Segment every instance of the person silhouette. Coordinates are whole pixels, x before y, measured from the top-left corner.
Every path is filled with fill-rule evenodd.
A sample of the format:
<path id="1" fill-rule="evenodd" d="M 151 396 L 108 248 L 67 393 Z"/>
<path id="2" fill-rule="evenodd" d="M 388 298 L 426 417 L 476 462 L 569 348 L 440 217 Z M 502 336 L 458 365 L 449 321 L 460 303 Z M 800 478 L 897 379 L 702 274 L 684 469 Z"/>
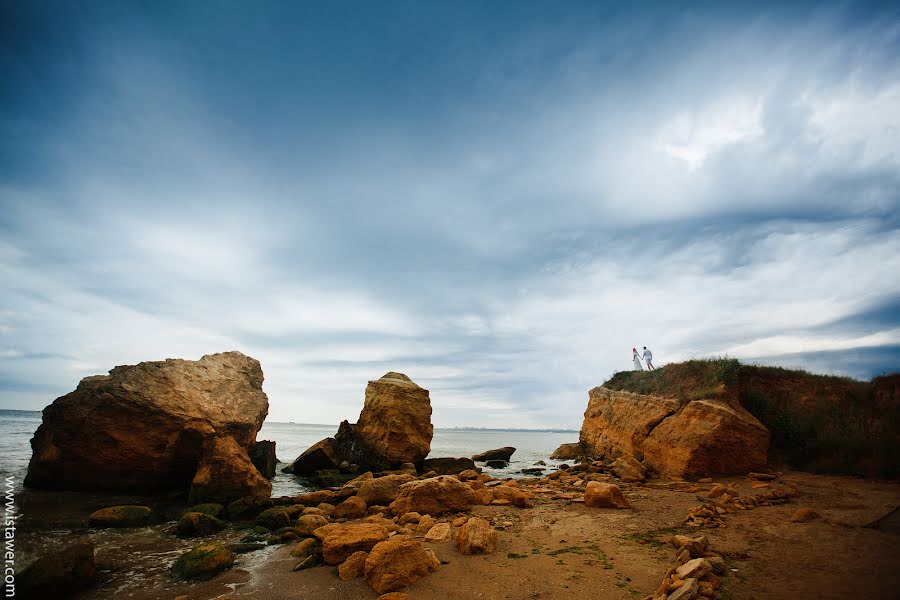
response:
<path id="1" fill-rule="evenodd" d="M 634 370 L 643 371 L 644 369 L 637 351 L 636 348 L 633 348 L 633 354 Z"/>
<path id="2" fill-rule="evenodd" d="M 645 346 L 643 348 L 643 358 L 648 370 L 653 370 L 656 368 L 652 364 L 652 359 L 653 359 L 651 351 Z"/>

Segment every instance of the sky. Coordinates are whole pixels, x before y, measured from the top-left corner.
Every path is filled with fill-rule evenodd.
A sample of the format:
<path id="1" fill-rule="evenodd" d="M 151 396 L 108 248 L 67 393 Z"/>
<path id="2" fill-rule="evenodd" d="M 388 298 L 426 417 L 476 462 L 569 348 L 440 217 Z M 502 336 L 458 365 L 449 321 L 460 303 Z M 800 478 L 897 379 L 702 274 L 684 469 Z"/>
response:
<path id="1" fill-rule="evenodd" d="M 85 377 L 139 361 L 239 350 L 262 361 L 271 420 L 322 423 L 357 419 L 367 381 L 398 370 L 429 390 L 436 427 L 580 427 L 589 389 L 631 365 L 631 347 L 652 349 L 656 365 L 716 355 L 865 379 L 900 367 L 900 8 L 889 3 L 847 3 L 377 2 L 63 2 L 6 0 L 0 11 L 0 409 L 41 409 Z"/>

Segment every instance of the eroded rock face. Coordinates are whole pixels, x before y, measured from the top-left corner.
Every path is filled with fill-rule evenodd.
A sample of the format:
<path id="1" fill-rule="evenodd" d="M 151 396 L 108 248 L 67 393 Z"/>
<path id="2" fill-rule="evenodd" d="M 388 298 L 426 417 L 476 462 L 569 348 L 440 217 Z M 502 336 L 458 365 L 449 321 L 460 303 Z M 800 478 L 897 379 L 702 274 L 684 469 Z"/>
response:
<path id="1" fill-rule="evenodd" d="M 640 480 L 640 469 L 631 459 L 640 462 L 642 467 L 672 476 L 695 477 L 717 474 L 745 473 L 765 466 L 769 442 L 769 432 L 759 421 L 743 408 L 723 399 L 694 400 L 683 404 L 674 399 L 607 389 L 601 386 L 591 390 L 580 437 L 581 444 L 589 454 L 610 459 L 625 457 L 618 466 L 630 466 L 628 479 Z"/>
<path id="2" fill-rule="evenodd" d="M 766 464 L 770 437 L 767 429 L 754 417 L 740 406 L 735 406 L 720 400 L 697 400 L 689 403 L 679 412 L 667 418 L 657 426 L 643 444 L 644 462 L 656 471 L 689 477 L 699 477 L 717 474 L 733 474 L 762 469 Z"/>
<path id="3" fill-rule="evenodd" d="M 25 484 L 31 487 L 50 489 L 116 490 L 141 491 L 187 488 L 193 479 L 204 450 L 211 440 L 220 437 L 231 437 L 246 457 L 267 414 L 269 401 L 262 389 L 263 375 L 259 362 L 238 352 L 206 355 L 197 361 L 173 359 L 115 367 L 108 375 L 87 377 L 80 382 L 76 390 L 57 399 L 43 411 L 43 421 L 31 442 L 33 451 Z"/>
<path id="4" fill-rule="evenodd" d="M 425 459 L 430 450 L 430 444 L 433 434 L 431 419 L 432 410 L 428 391 L 420 387 L 404 374 L 389 372 L 379 379 L 368 383 L 365 395 L 365 403 L 356 425 L 357 431 L 371 444 L 392 463 L 416 462 Z"/>

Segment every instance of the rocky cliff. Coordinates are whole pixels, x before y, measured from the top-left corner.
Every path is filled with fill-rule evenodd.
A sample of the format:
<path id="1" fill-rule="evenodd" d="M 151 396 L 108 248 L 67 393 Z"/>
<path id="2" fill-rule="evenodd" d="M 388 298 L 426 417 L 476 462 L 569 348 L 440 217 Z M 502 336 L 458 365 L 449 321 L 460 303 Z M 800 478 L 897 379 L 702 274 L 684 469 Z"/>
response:
<path id="1" fill-rule="evenodd" d="M 718 399 L 697 400 L 684 403 L 674 398 L 612 390 L 601 386 L 591 390 L 579 440 L 590 454 L 612 460 L 621 456 L 632 457 L 653 471 L 673 476 L 700 477 L 715 474 L 743 473 L 765 466 L 769 440 L 768 429 L 743 408 Z"/>
<path id="2" fill-rule="evenodd" d="M 225 499 L 217 495 L 215 481 L 209 481 L 210 472 L 229 472 L 227 497 L 252 493 L 270 493 L 271 485 L 255 470 L 247 455 L 268 412 L 268 400 L 262 389 L 263 375 L 259 362 L 236 351 L 205 356 L 197 361 L 174 359 L 115 367 L 107 375 L 84 378 L 74 391 L 57 399 L 43 411 L 43 420 L 31 442 L 33 451 L 25 483 L 30 488 L 147 491 L 165 489 L 188 489 L 201 466 L 203 471 L 196 483 L 203 486 L 203 497 Z"/>
<path id="3" fill-rule="evenodd" d="M 743 364 L 729 358 L 671 364 L 654 371 L 622 371 L 591 392 L 581 436 L 586 451 L 602 457 L 634 456 L 648 467 L 671 474 L 686 475 L 739 472 L 774 464 L 801 469 L 876 477 L 900 477 L 900 374 L 878 377 L 869 382 L 770 367 Z"/>

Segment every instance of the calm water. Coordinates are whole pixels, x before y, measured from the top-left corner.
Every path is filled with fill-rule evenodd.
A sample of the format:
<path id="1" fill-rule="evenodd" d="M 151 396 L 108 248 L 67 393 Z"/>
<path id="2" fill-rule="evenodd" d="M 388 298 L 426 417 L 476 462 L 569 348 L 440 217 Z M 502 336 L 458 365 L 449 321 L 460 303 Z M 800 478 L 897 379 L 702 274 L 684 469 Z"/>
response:
<path id="1" fill-rule="evenodd" d="M 517 447 L 509 468 L 502 470 L 485 469 L 496 477 L 518 476 L 521 469 L 534 466 L 540 459 L 551 465 L 557 462 L 547 457 L 559 444 L 578 441 L 577 431 L 540 431 L 465 429 L 436 429 L 432 442 L 430 457 L 465 457 L 485 450 L 506 446 Z M 36 411 L 18 411 L 0 410 L 0 476 L 14 476 L 17 487 L 21 486 L 31 454 L 29 441 L 41 421 L 41 413 Z M 289 463 L 315 442 L 335 434 L 338 425 L 323 425 L 265 422 L 256 439 L 276 441 L 276 456 L 283 463 Z M 307 490 L 294 475 L 280 473 L 281 465 L 273 483 L 273 495 L 294 495 Z"/>

